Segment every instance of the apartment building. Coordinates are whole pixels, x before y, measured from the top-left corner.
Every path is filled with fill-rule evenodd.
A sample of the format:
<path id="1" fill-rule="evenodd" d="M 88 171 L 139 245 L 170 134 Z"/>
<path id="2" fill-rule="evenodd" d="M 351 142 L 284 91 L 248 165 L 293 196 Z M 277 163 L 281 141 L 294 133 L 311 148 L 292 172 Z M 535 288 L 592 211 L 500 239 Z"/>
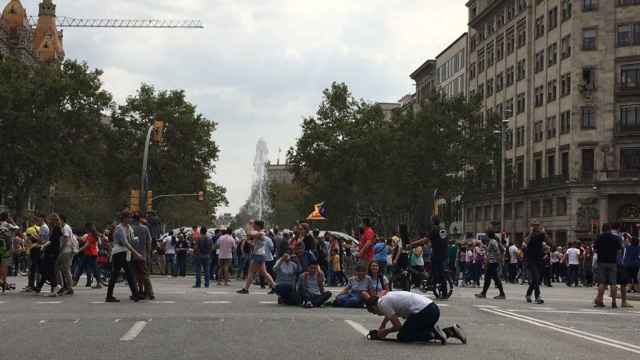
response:
<path id="1" fill-rule="evenodd" d="M 496 115 L 508 122 L 504 133 L 507 194 L 505 208 L 505 228 L 516 241 L 523 239 L 531 218 L 540 219 L 557 244 L 573 240 L 589 240 L 595 228 L 604 223 L 619 222 L 628 230 L 637 234 L 640 215 L 640 0 L 472 0 L 467 3 L 469 17 L 467 82 L 469 94 L 480 96 L 486 116 Z M 498 187 L 494 191 L 465 204 L 465 232 L 476 233 L 501 219 Z"/>
<path id="2" fill-rule="evenodd" d="M 451 97 L 462 96 L 466 96 L 467 92 L 466 79 L 467 39 L 467 33 L 464 33 L 444 50 L 436 57 L 436 72 L 435 77 L 437 89 L 447 96 Z"/>

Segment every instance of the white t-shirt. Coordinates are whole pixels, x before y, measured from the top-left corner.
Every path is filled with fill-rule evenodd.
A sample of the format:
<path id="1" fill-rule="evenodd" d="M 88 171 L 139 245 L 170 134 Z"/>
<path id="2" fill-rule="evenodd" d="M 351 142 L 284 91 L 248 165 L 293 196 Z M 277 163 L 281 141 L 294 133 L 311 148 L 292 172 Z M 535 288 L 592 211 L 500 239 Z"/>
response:
<path id="1" fill-rule="evenodd" d="M 568 264 L 571 265 L 579 265 L 579 260 L 580 250 L 575 248 L 570 248 L 566 251 L 566 255 L 568 256 Z"/>
<path id="2" fill-rule="evenodd" d="M 404 291 L 392 291 L 379 299 L 378 303 L 378 307 L 383 314 L 387 317 L 398 316 L 396 317 L 407 318 L 411 315 L 417 314 L 433 302 L 428 298 L 424 296 Z"/>
<path id="3" fill-rule="evenodd" d="M 173 237 L 169 236 L 164 239 L 163 244 L 165 252 L 165 254 L 176 254 L 176 248 L 174 244 L 172 242 L 172 238 Z"/>
<path id="4" fill-rule="evenodd" d="M 60 239 L 61 243 L 61 253 L 69 253 L 73 252 L 72 243 L 73 235 L 74 237 L 73 232 L 71 228 L 68 224 L 64 224 L 62 230 L 62 238 Z M 65 238 L 69 239 L 65 242 Z"/>
<path id="5" fill-rule="evenodd" d="M 513 264 L 517 264 L 518 262 L 518 249 L 516 245 L 513 245 L 509 247 L 510 263 Z"/>

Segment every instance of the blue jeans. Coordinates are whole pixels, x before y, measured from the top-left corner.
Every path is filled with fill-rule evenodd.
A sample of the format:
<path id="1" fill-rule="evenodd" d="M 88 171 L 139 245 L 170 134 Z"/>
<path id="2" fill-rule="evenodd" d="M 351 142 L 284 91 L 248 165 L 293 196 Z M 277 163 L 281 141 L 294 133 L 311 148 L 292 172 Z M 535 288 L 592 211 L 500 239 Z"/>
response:
<path id="1" fill-rule="evenodd" d="M 166 254 L 165 257 L 165 273 L 168 275 L 176 276 L 176 258 L 175 254 Z"/>
<path id="2" fill-rule="evenodd" d="M 91 286 L 92 282 L 92 274 L 96 279 L 99 285 L 100 275 L 98 271 L 96 262 L 97 260 L 97 256 L 92 256 L 84 255 L 81 259 L 76 272 L 73 279 L 74 283 L 78 281 L 83 272 L 86 272 L 87 276 L 87 283 L 86 281 L 87 286 Z"/>
<path id="3" fill-rule="evenodd" d="M 201 286 L 201 276 L 204 272 L 205 287 L 209 287 L 210 283 L 210 277 L 209 266 L 210 260 L 209 256 L 197 256 L 193 258 L 195 270 L 195 276 L 196 280 L 195 284 L 196 288 Z"/>

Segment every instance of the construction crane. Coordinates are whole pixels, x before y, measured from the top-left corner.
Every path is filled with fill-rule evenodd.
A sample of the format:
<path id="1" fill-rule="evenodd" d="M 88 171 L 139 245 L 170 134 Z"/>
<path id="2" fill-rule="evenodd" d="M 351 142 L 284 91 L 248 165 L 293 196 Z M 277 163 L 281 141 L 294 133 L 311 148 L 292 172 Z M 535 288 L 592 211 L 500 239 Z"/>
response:
<path id="1" fill-rule="evenodd" d="M 56 18 L 57 27 L 78 28 L 158 28 L 173 29 L 177 28 L 196 29 L 203 29 L 204 27 L 200 20 L 173 20 L 151 19 L 121 19 L 99 18 L 77 18 L 62 16 Z M 39 18 L 35 16 L 28 16 L 30 26 L 35 27 Z"/>

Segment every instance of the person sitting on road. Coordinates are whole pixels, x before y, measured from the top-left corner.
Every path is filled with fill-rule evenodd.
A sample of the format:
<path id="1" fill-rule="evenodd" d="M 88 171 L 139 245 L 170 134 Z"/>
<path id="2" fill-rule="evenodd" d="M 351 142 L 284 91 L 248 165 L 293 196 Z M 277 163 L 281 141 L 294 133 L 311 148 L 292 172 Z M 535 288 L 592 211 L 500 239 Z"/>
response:
<path id="1" fill-rule="evenodd" d="M 373 286 L 373 281 L 367 274 L 367 269 L 365 265 L 361 264 L 356 267 L 356 276 L 351 277 L 347 285 L 335 299 L 334 306 L 339 307 L 361 308 L 364 306 L 365 302 L 370 296 Z"/>
<path id="2" fill-rule="evenodd" d="M 411 252 L 409 258 L 409 262 L 410 266 L 409 270 L 411 273 L 414 286 L 419 286 L 421 282 L 426 278 L 425 273 L 424 252 L 422 246 L 416 246 Z"/>
<path id="3" fill-rule="evenodd" d="M 382 296 L 389 291 L 389 282 L 387 278 L 381 270 L 381 266 L 379 266 L 378 262 L 374 261 L 369 264 L 369 269 L 368 273 L 371 278 L 373 283 L 372 287 L 371 296 Z"/>
<path id="4" fill-rule="evenodd" d="M 274 288 L 274 293 L 278 295 L 278 304 L 291 305 L 300 305 L 299 297 L 296 291 L 296 284 L 300 270 L 300 267 L 297 262 L 292 261 L 289 250 L 278 260 L 274 266 L 274 270 L 276 274 L 276 285 Z"/>
<path id="5" fill-rule="evenodd" d="M 324 289 L 325 278 L 324 274 L 319 270 L 319 266 L 317 262 L 313 262 L 307 267 L 307 271 L 303 273 L 300 279 L 301 284 L 300 284 L 304 308 L 320 307 L 331 298 L 332 294 Z"/>
<path id="6" fill-rule="evenodd" d="M 398 332 L 397 341 L 406 343 L 413 342 L 429 342 L 433 340 L 440 341 L 441 345 L 446 345 L 448 338 L 456 338 L 466 345 L 467 339 L 460 325 L 456 324 L 442 330 L 437 324 L 441 314 L 437 305 L 430 299 L 420 295 L 403 291 L 392 291 L 381 297 L 373 296 L 366 301 L 367 309 L 370 313 L 385 317 L 378 329 L 371 330 L 368 337 L 372 340 L 383 340 L 391 333 Z M 400 318 L 406 319 L 405 323 L 401 323 Z M 386 327 L 391 322 L 391 327 Z"/>

